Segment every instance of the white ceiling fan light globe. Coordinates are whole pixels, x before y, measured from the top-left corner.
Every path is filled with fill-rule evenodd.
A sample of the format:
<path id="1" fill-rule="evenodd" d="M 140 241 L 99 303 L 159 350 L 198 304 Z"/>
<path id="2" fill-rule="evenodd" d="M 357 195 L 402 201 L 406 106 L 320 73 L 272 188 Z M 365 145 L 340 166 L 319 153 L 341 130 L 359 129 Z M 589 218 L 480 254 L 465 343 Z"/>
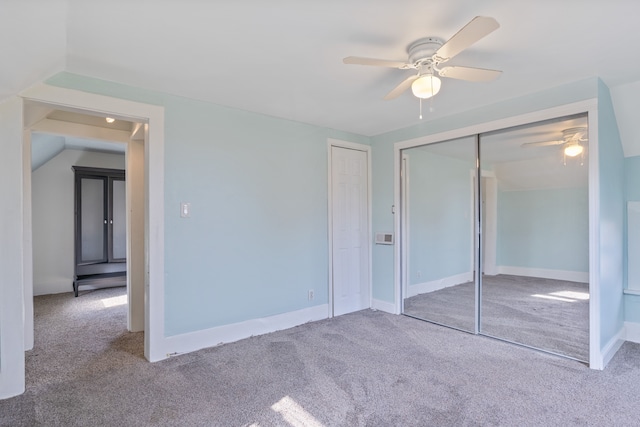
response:
<path id="1" fill-rule="evenodd" d="M 565 155 L 566 155 L 570 157 L 575 157 L 579 155 L 583 152 L 584 148 L 580 144 L 577 143 L 566 146 L 564 150 Z"/>
<path id="2" fill-rule="evenodd" d="M 435 95 L 440 91 L 441 85 L 441 81 L 438 77 L 431 74 L 427 74 L 421 76 L 413 82 L 411 87 L 414 95 L 415 96 L 422 99 L 426 99 L 431 97 Z"/>

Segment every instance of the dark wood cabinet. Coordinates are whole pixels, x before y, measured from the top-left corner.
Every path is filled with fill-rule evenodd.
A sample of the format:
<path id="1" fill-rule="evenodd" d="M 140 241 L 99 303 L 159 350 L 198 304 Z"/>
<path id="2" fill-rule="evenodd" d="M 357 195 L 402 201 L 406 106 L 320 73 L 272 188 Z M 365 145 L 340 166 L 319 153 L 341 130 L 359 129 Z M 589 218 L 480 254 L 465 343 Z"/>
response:
<path id="1" fill-rule="evenodd" d="M 83 167 L 74 166 L 75 180 L 75 273 L 73 287 L 75 296 L 78 297 L 78 288 L 83 285 L 105 286 L 126 285 L 126 190 L 124 170 Z"/>

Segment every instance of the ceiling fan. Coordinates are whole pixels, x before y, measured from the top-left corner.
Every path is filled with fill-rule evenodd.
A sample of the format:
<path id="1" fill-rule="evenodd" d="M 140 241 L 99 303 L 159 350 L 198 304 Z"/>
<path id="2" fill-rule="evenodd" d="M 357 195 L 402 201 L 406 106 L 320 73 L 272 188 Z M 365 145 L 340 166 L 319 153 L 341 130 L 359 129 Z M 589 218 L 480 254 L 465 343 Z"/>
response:
<path id="1" fill-rule="evenodd" d="M 522 144 L 522 147 L 531 147 L 554 146 L 563 146 L 564 154 L 570 157 L 574 157 L 581 154 L 584 150 L 583 143 L 588 141 L 588 133 L 586 127 L 575 127 L 573 128 L 569 128 L 562 131 L 562 139 L 556 140 L 536 142 L 526 143 Z"/>
<path id="2" fill-rule="evenodd" d="M 582 154 L 580 164 L 583 165 L 584 161 L 584 143 L 588 141 L 588 131 L 587 127 L 574 127 L 562 130 L 562 139 L 558 140 L 525 143 L 521 145 L 523 148 L 532 147 L 561 146 L 563 150 L 563 162 L 566 166 L 567 157 L 576 157 Z"/>
<path id="3" fill-rule="evenodd" d="M 353 64 L 417 70 L 417 73 L 405 79 L 385 96 L 385 100 L 394 99 L 411 87 L 414 95 L 421 99 L 427 99 L 437 94 L 441 87 L 440 77 L 471 81 L 489 81 L 498 77 L 502 71 L 460 66 L 449 66 L 441 67 L 441 65 L 500 27 L 495 18 L 478 16 L 473 19 L 446 42 L 434 37 L 422 38 L 412 43 L 408 48 L 408 62 L 350 56 L 343 59 L 344 64 Z"/>

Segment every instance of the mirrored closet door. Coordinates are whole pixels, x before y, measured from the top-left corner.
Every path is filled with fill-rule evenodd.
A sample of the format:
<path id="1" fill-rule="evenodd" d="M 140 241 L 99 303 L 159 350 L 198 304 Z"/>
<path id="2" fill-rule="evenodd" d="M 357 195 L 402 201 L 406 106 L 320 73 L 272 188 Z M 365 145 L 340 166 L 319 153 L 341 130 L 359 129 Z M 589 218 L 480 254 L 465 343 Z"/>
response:
<path id="1" fill-rule="evenodd" d="M 402 150 L 402 158 L 403 246 L 406 254 L 404 268 L 404 314 L 466 331 L 476 332 L 476 290 L 474 274 L 475 198 L 474 188 L 476 169 L 477 142 L 475 136 Z"/>
<path id="2" fill-rule="evenodd" d="M 588 361 L 589 288 L 588 281 L 589 241 L 588 217 L 587 116 L 578 116 L 480 135 L 480 146 L 482 177 L 483 270 L 481 293 L 481 333 L 506 340 L 582 360 Z"/>
<path id="3" fill-rule="evenodd" d="M 588 150 L 587 114 L 584 114 L 401 150 L 401 242 L 403 314 L 466 331 L 485 335 L 584 361 L 589 359 L 589 307 Z"/>

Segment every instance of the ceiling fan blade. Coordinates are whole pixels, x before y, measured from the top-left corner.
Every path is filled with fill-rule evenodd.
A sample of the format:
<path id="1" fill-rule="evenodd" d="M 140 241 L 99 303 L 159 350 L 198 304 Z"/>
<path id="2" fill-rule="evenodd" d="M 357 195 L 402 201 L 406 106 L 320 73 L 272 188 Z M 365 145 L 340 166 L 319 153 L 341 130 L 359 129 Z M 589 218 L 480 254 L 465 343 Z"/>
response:
<path id="1" fill-rule="evenodd" d="M 585 131 L 581 131 L 576 133 L 571 139 L 572 141 L 583 142 L 588 141 L 587 133 L 586 129 Z"/>
<path id="2" fill-rule="evenodd" d="M 449 60 L 470 46 L 497 29 L 500 25 L 494 18 L 478 16 L 473 19 L 438 49 L 435 55 L 443 60 L 442 62 Z"/>
<path id="3" fill-rule="evenodd" d="M 384 98 L 384 100 L 389 100 L 393 99 L 397 97 L 409 88 L 413 82 L 420 76 L 416 75 L 412 75 L 403 81 L 387 94 Z"/>
<path id="4" fill-rule="evenodd" d="M 502 71 L 469 67 L 455 66 L 448 66 L 439 70 L 439 75 L 443 77 L 477 82 L 494 80 L 501 75 Z"/>
<path id="5" fill-rule="evenodd" d="M 558 140 L 554 141 L 547 141 L 537 142 L 525 143 L 520 146 L 524 148 L 529 147 L 537 147 L 548 146 L 561 145 L 565 143 L 565 141 L 563 140 Z"/>
<path id="6" fill-rule="evenodd" d="M 362 65 L 375 66 L 404 69 L 411 68 L 413 67 L 411 65 L 401 61 L 386 60 L 369 58 L 349 56 L 344 58 L 343 61 L 344 64 L 351 64 Z"/>

